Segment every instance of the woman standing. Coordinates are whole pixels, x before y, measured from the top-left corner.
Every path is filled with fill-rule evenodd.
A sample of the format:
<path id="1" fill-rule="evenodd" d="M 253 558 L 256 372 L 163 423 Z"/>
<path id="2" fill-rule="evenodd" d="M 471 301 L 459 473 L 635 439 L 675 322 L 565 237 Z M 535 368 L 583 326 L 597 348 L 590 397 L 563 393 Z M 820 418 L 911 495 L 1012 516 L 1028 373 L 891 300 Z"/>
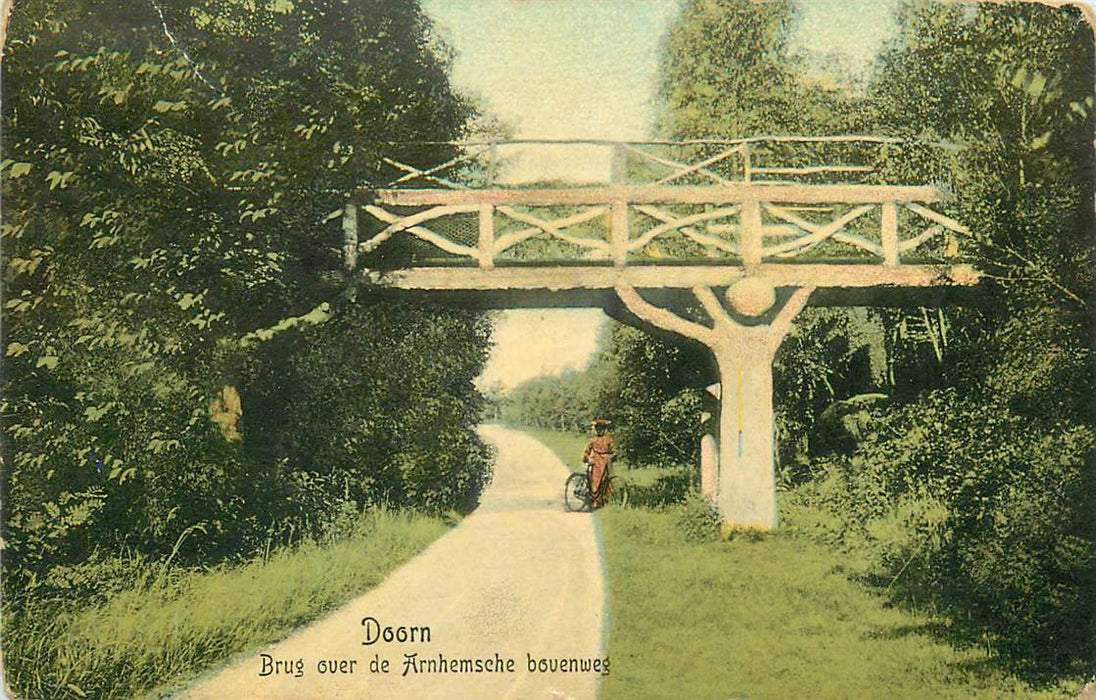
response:
<path id="1" fill-rule="evenodd" d="M 607 432 L 611 421 L 601 418 L 592 421 L 595 434 L 588 443 L 583 454 L 583 461 L 588 467 L 590 475 L 590 483 L 591 491 L 594 497 L 591 505 L 595 508 L 599 507 L 609 498 L 611 489 L 606 485 L 603 492 L 602 485 L 604 480 L 608 478 L 615 446 L 613 439 Z"/>

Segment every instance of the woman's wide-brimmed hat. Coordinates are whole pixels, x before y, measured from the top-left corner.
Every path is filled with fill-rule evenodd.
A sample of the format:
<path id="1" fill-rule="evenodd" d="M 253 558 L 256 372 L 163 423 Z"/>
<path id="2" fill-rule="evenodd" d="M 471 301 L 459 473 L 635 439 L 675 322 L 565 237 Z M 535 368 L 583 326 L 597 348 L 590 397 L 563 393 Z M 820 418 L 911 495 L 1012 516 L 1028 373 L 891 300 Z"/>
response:
<path id="1" fill-rule="evenodd" d="M 591 424 L 595 426 L 607 426 L 612 424 L 611 420 L 603 418 L 596 418 L 591 421 Z"/>

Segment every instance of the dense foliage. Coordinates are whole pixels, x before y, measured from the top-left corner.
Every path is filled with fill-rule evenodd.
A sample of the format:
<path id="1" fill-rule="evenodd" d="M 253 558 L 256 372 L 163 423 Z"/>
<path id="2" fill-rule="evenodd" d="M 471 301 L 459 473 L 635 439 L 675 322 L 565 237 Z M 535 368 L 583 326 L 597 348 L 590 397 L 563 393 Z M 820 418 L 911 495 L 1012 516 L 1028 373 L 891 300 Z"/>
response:
<path id="1" fill-rule="evenodd" d="M 873 157 L 881 182 L 938 184 L 950 194 L 945 210 L 972 229 L 975 263 L 986 274 L 974 304 L 923 308 L 815 308 L 802 313 L 776 360 L 775 387 L 779 445 L 778 469 L 784 525 L 848 550 L 856 572 L 882 582 L 887 593 L 944 614 L 958 640 L 975 641 L 1028 672 L 1076 673 L 1093 652 L 1094 579 L 1092 374 L 1093 204 L 1093 36 L 1077 10 L 1030 3 L 963 5 L 909 2 L 898 12 L 900 31 L 865 78 L 804 97 L 819 82 L 818 65 L 786 52 L 795 11 L 791 3 L 751 3 L 744 0 L 687 1 L 665 47 L 661 88 L 663 133 L 675 137 L 742 137 L 773 133 L 867 133 L 911 139 L 915 145 L 887 147 Z M 600 372 L 600 411 L 614 411 L 621 448 L 637 464 L 673 459 L 695 464 L 696 442 L 707 411 L 701 388 L 714 379 L 700 349 L 618 327 L 601 358 L 615 369 Z M 839 114 L 820 108 L 827 102 L 843 106 Z"/>
<path id="2" fill-rule="evenodd" d="M 930 602 L 947 612 L 958 628 L 1015 661 L 1037 669 L 1065 672 L 1092 652 L 1093 556 L 1091 465 L 1093 460 L 1091 318 L 1088 305 L 1092 287 L 1092 32 L 1076 10 L 1018 3 L 969 7 L 909 4 L 899 18 L 904 35 L 882 55 L 864 104 L 864 120 L 872 129 L 961 142 L 964 149 L 945 176 L 954 196 L 951 208 L 976 234 L 979 267 L 987 273 L 984 305 L 947 312 L 950 339 L 939 360 L 951 389 L 927 384 L 903 406 L 871 416 L 852 454 L 833 459 L 810 487 L 830 492 L 829 513 L 840 514 L 840 533 L 867 526 L 866 541 L 876 548 L 875 566 L 913 599 Z M 929 179 L 924 163 L 898 159 L 886 165 L 896 177 Z"/>
<path id="3" fill-rule="evenodd" d="M 487 477 L 486 453 L 472 431 L 480 401 L 471 383 L 485 361 L 487 322 L 476 314 L 368 298 L 350 291 L 340 273 L 338 214 L 351 191 L 378 179 L 389 142 L 459 137 L 473 110 L 449 88 L 446 53 L 416 2 L 308 0 L 296 2 L 125 2 L 30 0 L 14 4 L 3 60 L 4 338 L 4 580 L 9 604 L 25 591 L 40 598 L 77 588 L 98 591 L 121 549 L 195 563 L 246 555 L 267 542 L 308 530 L 342 507 L 386 503 L 434 511 L 470 507 Z"/>

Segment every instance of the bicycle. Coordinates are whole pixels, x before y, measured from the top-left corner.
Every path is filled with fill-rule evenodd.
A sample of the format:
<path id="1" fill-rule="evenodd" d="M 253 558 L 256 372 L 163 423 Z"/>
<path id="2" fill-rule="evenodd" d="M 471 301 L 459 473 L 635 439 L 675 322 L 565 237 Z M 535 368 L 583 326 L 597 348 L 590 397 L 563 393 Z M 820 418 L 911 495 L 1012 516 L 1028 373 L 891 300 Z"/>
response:
<path id="1" fill-rule="evenodd" d="M 575 512 L 589 512 L 594 510 L 594 503 L 600 501 L 603 505 L 607 497 L 615 502 L 625 503 L 626 499 L 626 492 L 624 488 L 612 485 L 616 477 L 611 474 L 603 478 L 596 493 L 591 490 L 591 473 L 589 467 L 584 471 L 577 471 L 570 474 L 565 483 L 565 506 L 568 511 Z"/>

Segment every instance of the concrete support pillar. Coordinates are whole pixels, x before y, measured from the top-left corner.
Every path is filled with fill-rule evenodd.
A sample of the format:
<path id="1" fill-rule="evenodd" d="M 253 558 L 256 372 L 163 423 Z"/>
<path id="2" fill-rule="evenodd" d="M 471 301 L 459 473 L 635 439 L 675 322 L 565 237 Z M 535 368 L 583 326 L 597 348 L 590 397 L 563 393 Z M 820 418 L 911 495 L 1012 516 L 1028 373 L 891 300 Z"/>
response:
<path id="1" fill-rule="evenodd" d="M 718 458 L 719 442 L 714 435 L 707 433 L 701 438 L 700 453 L 700 463 L 701 495 L 707 500 L 716 502 L 718 489 Z"/>
<path id="2" fill-rule="evenodd" d="M 725 522 L 732 526 L 771 530 L 777 523 L 775 484 L 775 443 L 772 366 L 776 353 L 794 318 L 804 307 L 814 288 L 797 288 L 767 322 L 748 324 L 736 320 L 725 308 L 710 288 L 698 287 L 692 291 L 713 321 L 711 327 L 686 319 L 646 301 L 629 285 L 617 284 L 617 293 L 628 309 L 641 319 L 705 344 L 713 353 L 720 376 L 719 445 L 713 446 L 714 438 L 706 436 L 702 445 L 702 493 L 715 492 L 715 501 Z M 739 313 L 761 318 L 772 304 L 762 285 L 749 285 L 738 293 L 728 293 L 728 299 Z M 714 464 L 719 475 L 711 479 Z"/>
<path id="3" fill-rule="evenodd" d="M 777 520 L 775 492 L 772 359 L 768 326 L 730 328 L 722 335 L 721 342 L 713 348 L 723 388 L 720 404 L 720 437 L 718 449 L 719 476 L 716 502 L 725 521 L 732 525 L 767 530 L 775 527 Z"/>

